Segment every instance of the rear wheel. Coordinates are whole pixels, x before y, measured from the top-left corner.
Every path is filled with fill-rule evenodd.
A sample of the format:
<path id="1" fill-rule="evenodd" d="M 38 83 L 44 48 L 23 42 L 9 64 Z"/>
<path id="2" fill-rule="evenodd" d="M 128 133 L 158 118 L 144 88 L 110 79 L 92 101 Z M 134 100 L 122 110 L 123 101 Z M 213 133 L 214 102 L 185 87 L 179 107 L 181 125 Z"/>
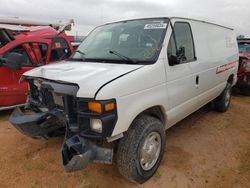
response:
<path id="1" fill-rule="evenodd" d="M 126 134 L 120 141 L 118 145 L 117 158 L 118 169 L 123 176 L 129 180 L 138 183 L 142 183 L 149 179 L 155 172 L 158 168 L 164 152 L 165 144 L 165 131 L 164 126 L 160 120 L 154 117 L 148 116 L 141 116 L 132 123 L 131 127 Z"/>
<path id="2" fill-rule="evenodd" d="M 227 83 L 226 87 L 219 97 L 217 97 L 214 101 L 214 107 L 216 111 L 221 112 L 225 112 L 227 111 L 229 107 L 231 102 L 232 88 L 232 87 L 231 83 Z"/>

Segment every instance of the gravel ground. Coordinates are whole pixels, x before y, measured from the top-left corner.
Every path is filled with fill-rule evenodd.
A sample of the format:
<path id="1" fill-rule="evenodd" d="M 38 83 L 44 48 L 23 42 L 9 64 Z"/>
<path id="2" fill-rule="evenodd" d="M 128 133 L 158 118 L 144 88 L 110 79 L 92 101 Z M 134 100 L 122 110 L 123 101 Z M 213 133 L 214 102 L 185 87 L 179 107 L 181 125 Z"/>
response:
<path id="1" fill-rule="evenodd" d="M 33 140 L 19 133 L 16 129 L 12 127 L 8 121 L 8 117 L 11 112 L 0 112 L 0 141 L 1 145 L 0 150 L 0 187 L 9 187 L 13 188 L 18 187 L 33 188 L 31 187 L 62 188 L 72 187 L 77 188 L 109 188 L 113 187 L 126 188 L 142 187 L 149 188 L 155 187 L 184 188 L 188 187 L 195 188 L 250 188 L 250 97 L 234 95 L 229 112 L 222 114 L 203 108 L 196 112 L 167 131 L 167 141 L 164 158 L 159 169 L 153 178 L 142 185 L 133 184 L 122 178 L 115 165 L 107 165 L 91 163 L 85 170 L 73 173 L 65 173 L 63 168 L 60 150 L 63 141 L 63 137 L 46 140 Z"/>

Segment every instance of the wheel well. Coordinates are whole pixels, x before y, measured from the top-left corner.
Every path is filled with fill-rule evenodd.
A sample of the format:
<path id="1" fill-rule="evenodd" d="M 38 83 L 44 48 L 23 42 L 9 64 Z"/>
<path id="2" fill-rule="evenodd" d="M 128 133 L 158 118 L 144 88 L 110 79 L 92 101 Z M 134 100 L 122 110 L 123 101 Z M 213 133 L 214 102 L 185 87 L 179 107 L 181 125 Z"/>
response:
<path id="1" fill-rule="evenodd" d="M 227 82 L 231 84 L 233 84 L 234 79 L 234 75 L 232 74 L 231 74 L 228 79 Z"/>
<path id="2" fill-rule="evenodd" d="M 166 115 L 165 115 L 163 107 L 159 106 L 154 106 L 152 107 L 151 107 L 145 110 L 139 114 L 136 118 L 143 115 L 149 115 L 157 118 L 158 119 L 165 125 L 166 121 L 167 121 L 166 119 Z"/>

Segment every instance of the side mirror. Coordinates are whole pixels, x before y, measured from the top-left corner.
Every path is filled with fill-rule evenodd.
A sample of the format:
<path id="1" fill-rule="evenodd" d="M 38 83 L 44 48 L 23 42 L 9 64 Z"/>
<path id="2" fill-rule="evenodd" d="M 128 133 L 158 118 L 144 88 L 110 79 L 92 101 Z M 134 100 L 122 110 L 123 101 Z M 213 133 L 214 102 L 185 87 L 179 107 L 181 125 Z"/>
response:
<path id="1" fill-rule="evenodd" d="M 177 57 L 177 56 L 170 55 L 172 56 L 168 56 L 170 57 L 168 58 L 170 66 L 173 66 L 179 64 L 180 62 Z"/>
<path id="2" fill-rule="evenodd" d="M 182 47 L 182 46 L 176 51 L 176 55 L 172 55 L 168 56 L 168 58 L 170 66 L 172 66 L 180 64 L 181 62 L 186 60 L 185 51 L 185 47 Z"/>
<path id="3" fill-rule="evenodd" d="M 12 52 L 13 53 L 9 53 L 5 61 L 6 61 L 5 64 L 8 67 L 15 70 L 20 70 L 21 68 L 23 57 L 23 55 L 18 53 Z"/>

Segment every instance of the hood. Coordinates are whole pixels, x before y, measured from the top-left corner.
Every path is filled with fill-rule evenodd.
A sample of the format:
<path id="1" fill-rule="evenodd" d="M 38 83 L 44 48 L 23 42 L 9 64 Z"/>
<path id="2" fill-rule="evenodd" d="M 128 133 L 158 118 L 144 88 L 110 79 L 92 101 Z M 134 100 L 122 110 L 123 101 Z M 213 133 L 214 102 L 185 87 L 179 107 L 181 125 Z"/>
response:
<path id="1" fill-rule="evenodd" d="M 77 84 L 79 86 L 79 90 L 77 94 L 77 97 L 93 98 L 98 89 L 102 86 L 108 82 L 137 69 L 143 66 L 143 65 L 116 64 L 101 63 L 89 62 L 74 62 L 66 61 L 60 63 L 52 64 L 36 68 L 24 73 L 24 76 L 33 77 L 43 78 L 55 81 L 71 83 Z"/>

